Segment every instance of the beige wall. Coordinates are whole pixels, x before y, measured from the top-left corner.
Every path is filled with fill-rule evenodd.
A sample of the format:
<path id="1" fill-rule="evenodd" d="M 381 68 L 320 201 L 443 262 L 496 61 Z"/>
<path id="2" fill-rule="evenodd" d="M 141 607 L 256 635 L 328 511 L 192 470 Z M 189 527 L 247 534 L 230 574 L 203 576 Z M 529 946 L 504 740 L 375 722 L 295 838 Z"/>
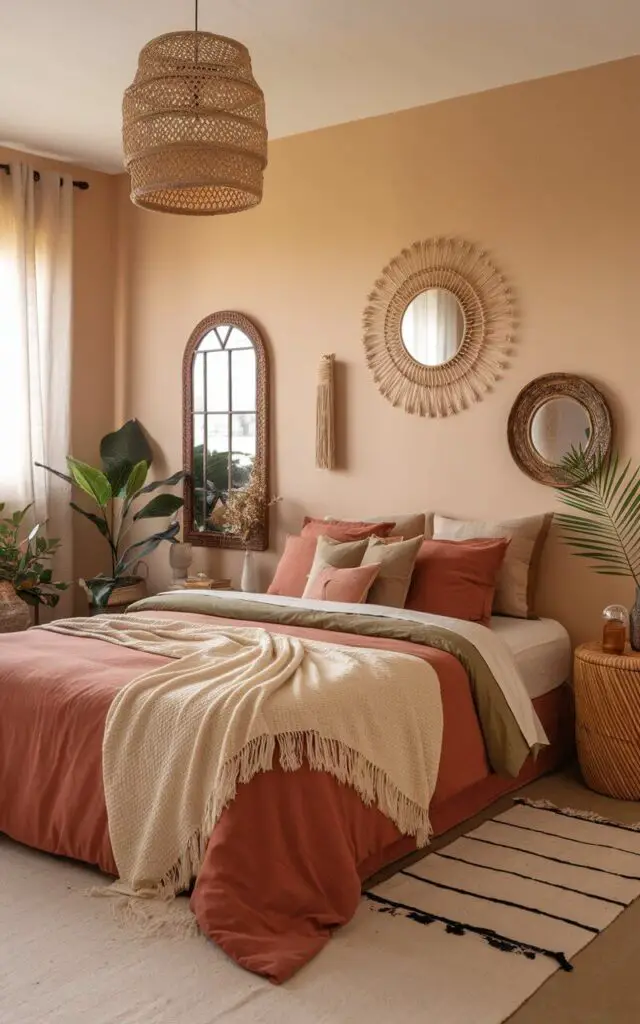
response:
<path id="1" fill-rule="evenodd" d="M 74 258 L 72 344 L 71 452 L 78 458 L 91 462 L 97 461 L 100 438 L 114 426 L 114 292 L 116 245 L 117 181 L 115 177 L 0 147 L 0 161 L 21 160 L 41 169 L 52 168 L 90 183 L 89 191 L 74 191 Z M 96 529 L 76 516 L 74 522 L 74 576 L 90 575 L 107 567 L 108 561 L 102 543 L 96 544 Z M 79 594 L 79 608 L 84 604 Z"/>
<path id="2" fill-rule="evenodd" d="M 257 210 L 226 218 L 172 217 L 133 209 L 121 184 L 123 214 L 130 237 L 128 347 L 119 369 L 129 374 L 126 408 L 150 430 L 171 470 L 181 463 L 181 358 L 188 335 L 200 318 L 218 309 L 233 308 L 250 315 L 263 329 L 272 358 L 273 487 L 283 496 L 272 551 L 259 557 L 266 580 L 286 529 L 297 530 L 302 512 L 353 515 L 429 509 L 461 516 L 514 516 L 557 508 L 554 492 L 525 478 L 510 458 L 506 438 L 507 413 L 520 388 L 538 374 L 559 370 L 583 374 L 598 384 L 610 400 L 621 448 L 640 458 L 640 359 L 636 301 L 640 277 L 640 139 L 637 128 L 640 62 L 638 58 L 278 141 L 271 145 L 264 200 Z M 420 420 L 390 406 L 372 383 L 363 357 L 361 318 L 369 290 L 386 261 L 411 241 L 437 234 L 462 235 L 487 247 L 516 288 L 520 318 L 517 347 L 511 365 L 493 392 L 470 410 L 441 421 Z M 566 622 L 576 639 L 592 635 L 605 602 L 632 599 L 627 582 L 599 578 L 552 540 L 547 553 L 542 590 L 544 610 Z M 331 474 L 314 469 L 315 376 L 320 354 L 333 351 L 340 362 L 341 444 L 344 468 Z M 239 571 L 239 556 L 205 549 L 199 553 L 199 565 L 215 573 Z M 152 566 L 155 585 L 167 582 L 167 553 L 158 553 Z"/>

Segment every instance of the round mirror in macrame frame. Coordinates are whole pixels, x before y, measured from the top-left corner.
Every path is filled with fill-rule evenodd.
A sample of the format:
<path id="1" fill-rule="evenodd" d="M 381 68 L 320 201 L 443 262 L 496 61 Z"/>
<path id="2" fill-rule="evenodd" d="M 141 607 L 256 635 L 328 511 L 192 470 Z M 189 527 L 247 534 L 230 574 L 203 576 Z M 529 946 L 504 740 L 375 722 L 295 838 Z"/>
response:
<path id="1" fill-rule="evenodd" d="M 444 417 L 461 411 L 490 391 L 505 369 L 515 340 L 515 305 L 511 287 L 484 250 L 462 239 L 438 237 L 416 243 L 404 250 L 385 267 L 370 294 L 363 320 L 366 359 L 380 392 L 395 406 L 403 407 L 406 412 L 424 417 Z M 425 365 L 412 357 L 402 339 L 402 319 L 409 305 L 419 294 L 433 288 L 448 290 L 457 298 L 464 315 L 464 335 L 455 356 L 438 365 Z"/>

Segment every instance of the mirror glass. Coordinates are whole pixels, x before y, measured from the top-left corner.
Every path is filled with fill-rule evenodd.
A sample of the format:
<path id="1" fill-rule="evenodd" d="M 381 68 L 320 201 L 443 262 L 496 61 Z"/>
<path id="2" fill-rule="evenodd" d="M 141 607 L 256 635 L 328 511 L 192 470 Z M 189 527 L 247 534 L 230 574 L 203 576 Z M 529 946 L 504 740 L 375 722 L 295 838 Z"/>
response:
<path id="1" fill-rule="evenodd" d="M 575 399 L 563 396 L 550 399 L 539 406 L 532 417 L 530 429 L 532 445 L 541 457 L 547 462 L 553 465 L 559 465 L 572 448 L 586 447 L 591 439 L 592 427 L 590 416 L 584 405 Z"/>
<path id="2" fill-rule="evenodd" d="M 193 528 L 201 532 L 224 532 L 218 516 L 231 490 L 243 488 L 248 482 L 256 455 L 256 412 L 257 404 L 256 355 L 253 343 L 245 333 L 235 326 L 217 325 L 204 335 L 194 355 L 192 366 L 193 406 Z"/>
<path id="3" fill-rule="evenodd" d="M 401 323 L 401 338 L 406 349 L 413 359 L 425 366 L 436 366 L 447 362 L 454 357 L 462 345 L 465 329 L 465 321 L 463 309 L 457 297 L 450 291 L 444 288 L 434 287 L 421 292 L 408 305 L 403 315 Z"/>

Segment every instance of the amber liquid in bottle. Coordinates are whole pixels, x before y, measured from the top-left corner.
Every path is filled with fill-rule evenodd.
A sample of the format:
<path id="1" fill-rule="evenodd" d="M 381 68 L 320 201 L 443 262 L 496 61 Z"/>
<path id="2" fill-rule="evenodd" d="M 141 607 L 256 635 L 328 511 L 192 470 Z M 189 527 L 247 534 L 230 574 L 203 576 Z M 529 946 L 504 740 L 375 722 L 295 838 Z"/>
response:
<path id="1" fill-rule="evenodd" d="M 611 654 L 622 654 L 625 648 L 626 634 L 626 627 L 623 622 L 612 620 L 604 622 L 602 645 L 603 652 Z"/>

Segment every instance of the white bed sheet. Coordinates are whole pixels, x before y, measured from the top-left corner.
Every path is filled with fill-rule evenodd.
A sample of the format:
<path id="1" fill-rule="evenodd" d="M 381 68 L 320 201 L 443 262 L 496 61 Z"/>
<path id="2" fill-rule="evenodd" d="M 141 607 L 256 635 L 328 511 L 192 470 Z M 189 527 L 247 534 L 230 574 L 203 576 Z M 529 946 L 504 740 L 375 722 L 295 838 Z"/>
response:
<path id="1" fill-rule="evenodd" d="M 532 700 L 560 686 L 569 679 L 571 670 L 571 641 L 565 628 L 557 621 L 550 619 L 527 620 L 494 615 L 491 620 L 491 630 L 501 638 L 510 649 L 525 685 L 528 693 Z"/>

